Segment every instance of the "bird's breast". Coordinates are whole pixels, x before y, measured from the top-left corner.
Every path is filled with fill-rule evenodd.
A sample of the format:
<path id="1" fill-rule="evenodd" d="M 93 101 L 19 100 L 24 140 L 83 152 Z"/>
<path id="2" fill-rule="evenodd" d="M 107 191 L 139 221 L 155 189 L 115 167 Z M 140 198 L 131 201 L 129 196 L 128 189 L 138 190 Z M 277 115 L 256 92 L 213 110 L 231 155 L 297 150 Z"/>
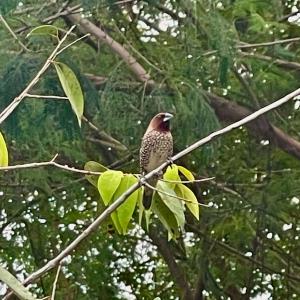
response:
<path id="1" fill-rule="evenodd" d="M 164 162 L 172 155 L 173 149 L 173 143 L 172 136 L 170 132 L 161 132 L 153 131 L 146 134 L 143 138 L 141 150 L 141 165 L 145 171 L 149 172 L 153 170 L 159 166 Z"/>

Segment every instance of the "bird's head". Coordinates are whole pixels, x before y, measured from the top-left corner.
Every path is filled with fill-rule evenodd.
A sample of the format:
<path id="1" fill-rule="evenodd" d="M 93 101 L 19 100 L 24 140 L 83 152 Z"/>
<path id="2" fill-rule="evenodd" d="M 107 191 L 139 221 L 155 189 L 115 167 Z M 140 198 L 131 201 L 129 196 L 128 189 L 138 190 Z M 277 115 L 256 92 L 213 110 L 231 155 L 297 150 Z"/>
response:
<path id="1" fill-rule="evenodd" d="M 173 115 L 169 113 L 165 112 L 161 112 L 163 113 L 159 113 L 152 118 L 148 127 L 147 132 L 151 130 L 164 131 L 169 131 L 170 129 L 170 119 L 173 118 Z"/>

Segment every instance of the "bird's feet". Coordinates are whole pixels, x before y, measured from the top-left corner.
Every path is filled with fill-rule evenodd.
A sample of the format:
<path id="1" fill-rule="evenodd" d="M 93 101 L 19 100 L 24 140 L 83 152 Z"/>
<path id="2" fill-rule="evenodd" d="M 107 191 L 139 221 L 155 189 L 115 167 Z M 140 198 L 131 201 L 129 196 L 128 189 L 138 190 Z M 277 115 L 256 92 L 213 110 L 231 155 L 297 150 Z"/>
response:
<path id="1" fill-rule="evenodd" d="M 167 162 L 170 167 L 173 163 L 174 165 L 174 162 L 172 158 L 173 157 L 168 157 L 166 161 L 167 161 Z"/>

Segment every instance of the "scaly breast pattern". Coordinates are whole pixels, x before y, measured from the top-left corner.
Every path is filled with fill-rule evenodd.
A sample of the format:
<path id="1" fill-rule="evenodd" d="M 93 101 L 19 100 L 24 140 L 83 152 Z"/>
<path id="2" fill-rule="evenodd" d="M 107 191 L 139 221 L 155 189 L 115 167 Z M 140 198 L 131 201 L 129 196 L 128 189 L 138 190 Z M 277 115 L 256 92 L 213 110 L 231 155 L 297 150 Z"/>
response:
<path id="1" fill-rule="evenodd" d="M 147 173 L 156 168 L 168 159 L 172 155 L 173 151 L 173 141 L 172 136 L 170 132 L 163 132 L 152 130 L 144 135 L 140 151 L 140 161 L 141 171 Z"/>

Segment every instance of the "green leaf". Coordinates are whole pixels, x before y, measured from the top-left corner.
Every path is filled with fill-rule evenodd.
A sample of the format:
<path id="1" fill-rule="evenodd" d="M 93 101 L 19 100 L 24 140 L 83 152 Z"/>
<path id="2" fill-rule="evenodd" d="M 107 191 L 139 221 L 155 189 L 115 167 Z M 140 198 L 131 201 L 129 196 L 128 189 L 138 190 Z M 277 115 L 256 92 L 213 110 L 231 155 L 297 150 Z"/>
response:
<path id="1" fill-rule="evenodd" d="M 114 194 L 118 188 L 120 184 L 123 177 L 123 172 L 119 171 L 109 170 L 107 171 L 106 171 L 99 177 L 97 186 L 101 197 L 103 201 L 106 206 L 109 204 L 112 199 Z"/>
<path id="2" fill-rule="evenodd" d="M 54 65 L 56 69 L 60 82 L 65 93 L 69 100 L 73 110 L 74 111 L 76 115 L 78 120 L 79 126 L 81 126 L 81 119 L 83 114 L 84 106 L 84 100 L 83 95 L 80 84 L 76 77 L 76 76 L 72 70 L 66 65 L 62 63 L 54 62 Z"/>
<path id="3" fill-rule="evenodd" d="M 97 172 L 104 172 L 108 170 L 105 166 L 102 165 L 97 162 L 93 161 L 89 161 L 85 164 L 84 169 L 84 170 L 88 171 Z M 85 177 L 90 183 L 96 187 L 97 187 L 99 176 L 100 175 L 85 175 Z"/>
<path id="4" fill-rule="evenodd" d="M 190 171 L 186 168 L 182 166 L 178 166 L 178 170 L 190 181 L 194 181 L 195 180 L 194 176 L 191 171 Z"/>
<path id="5" fill-rule="evenodd" d="M 5 167 L 8 166 L 8 153 L 5 141 L 3 136 L 1 132 L 0 133 L 0 165 L 1 167 Z"/>
<path id="6" fill-rule="evenodd" d="M 168 232 L 168 236 L 174 237 L 175 238 L 179 236 L 179 232 L 177 220 L 172 212 L 165 204 L 160 197 L 157 192 L 154 192 L 154 194 L 152 200 L 152 204 L 151 209 L 157 216 L 163 225 L 167 230 Z"/>
<path id="7" fill-rule="evenodd" d="M 169 165 L 163 176 L 163 179 L 169 181 L 181 181 L 180 177 L 178 173 L 178 166 L 176 164 L 172 164 L 170 167 Z M 174 189 L 176 185 L 176 183 L 169 183 L 169 186 Z"/>
<path id="8" fill-rule="evenodd" d="M 119 219 L 116 211 L 115 211 L 110 214 L 112 215 L 110 215 L 114 225 L 116 229 L 119 234 L 122 234 L 122 227 L 121 227 Z"/>
<path id="9" fill-rule="evenodd" d="M 146 230 L 149 231 L 149 227 L 151 220 L 152 211 L 151 209 L 147 209 L 146 211 L 145 209 L 145 216 Z"/>
<path id="10" fill-rule="evenodd" d="M 1 281 L 7 285 L 14 293 L 19 299 L 24 300 L 39 300 L 27 289 L 10 273 L 7 270 L 0 266 L 0 281 Z"/>
<path id="11" fill-rule="evenodd" d="M 185 203 L 188 208 L 198 221 L 199 219 L 199 208 L 198 201 L 194 193 L 189 188 L 182 184 L 180 184 L 176 187 L 181 190 L 182 196 L 180 196 L 188 201 Z"/>
<path id="12" fill-rule="evenodd" d="M 177 221 L 179 227 L 183 228 L 183 227 L 185 223 L 185 218 L 184 211 L 185 209 L 182 200 L 178 199 L 176 193 L 173 188 L 172 190 L 172 185 L 168 183 L 160 181 L 157 184 L 157 189 L 162 192 L 158 192 L 159 195 L 168 208 L 169 208 L 174 215 Z"/>
<path id="13" fill-rule="evenodd" d="M 119 206 L 116 211 L 121 228 L 122 233 L 126 235 L 128 225 L 135 209 L 138 200 L 139 194 L 139 190 L 137 190 L 129 196 L 122 205 Z M 119 184 L 118 188 L 113 197 L 114 201 L 118 198 L 134 184 L 139 180 L 133 175 L 131 174 L 126 174 L 122 179 L 121 183 Z"/>
<path id="14" fill-rule="evenodd" d="M 28 37 L 36 35 L 50 35 L 55 37 L 58 38 L 58 33 L 59 29 L 55 26 L 51 25 L 43 25 L 36 27 L 29 32 L 26 37 L 28 38 Z"/>
<path id="15" fill-rule="evenodd" d="M 178 174 L 178 166 L 174 164 L 171 165 L 173 166 L 168 166 L 168 167 L 166 171 L 163 176 L 164 181 L 165 180 L 172 181 L 180 181 L 180 178 Z"/>

